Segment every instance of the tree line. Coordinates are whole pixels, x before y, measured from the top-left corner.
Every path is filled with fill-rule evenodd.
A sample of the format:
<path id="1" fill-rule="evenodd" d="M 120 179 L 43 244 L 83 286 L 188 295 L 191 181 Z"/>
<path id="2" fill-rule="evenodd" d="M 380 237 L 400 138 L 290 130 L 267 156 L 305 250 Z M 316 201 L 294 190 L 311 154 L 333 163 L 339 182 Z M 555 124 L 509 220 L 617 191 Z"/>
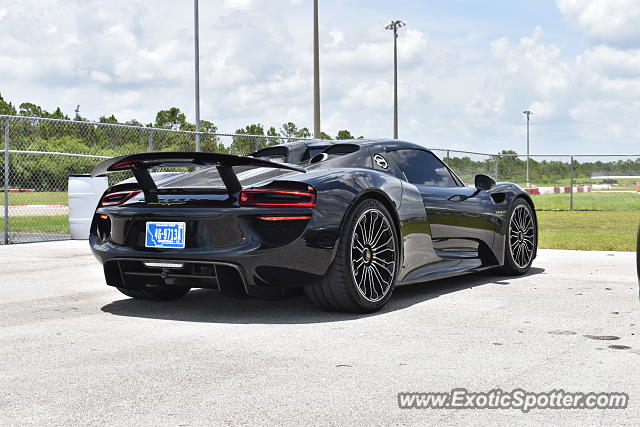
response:
<path id="1" fill-rule="evenodd" d="M 593 161 L 589 157 L 587 161 L 580 157 L 575 157 L 572 165 L 568 155 L 564 158 L 550 157 L 540 161 L 540 157 L 532 156 L 529 161 L 529 182 L 537 186 L 569 186 L 573 175 L 573 185 L 601 183 L 613 183 L 635 189 L 635 183 L 633 179 L 621 179 L 613 180 L 597 177 L 602 175 L 629 176 L 640 176 L 640 158 L 621 158 L 604 162 L 601 157 Z M 526 157 L 512 150 L 502 150 L 497 156 L 489 156 L 482 160 L 473 160 L 469 156 L 444 158 L 445 162 L 467 183 L 473 183 L 475 175 L 481 173 L 495 177 L 500 181 L 514 182 L 524 186 L 526 182 Z"/>
<path id="2" fill-rule="evenodd" d="M 259 123 L 250 124 L 232 133 L 239 136 L 233 139 L 230 144 L 225 144 L 215 135 L 201 135 L 201 143 L 204 151 L 211 151 L 241 153 L 245 154 L 260 148 L 292 140 L 311 137 L 311 131 L 306 127 L 301 127 L 292 122 L 286 122 L 277 130 L 273 125 L 267 128 Z M 135 119 L 120 122 L 113 114 L 100 116 L 96 122 L 108 124 L 120 124 L 144 128 L 165 129 L 169 131 L 178 131 L 195 132 L 196 128 L 195 124 L 187 121 L 186 115 L 177 107 L 171 107 L 165 110 L 158 111 L 153 122 L 145 124 Z M 81 115 L 78 107 L 73 118 L 66 114 L 58 107 L 51 113 L 40 106 L 29 102 L 22 103 L 16 108 L 11 102 L 5 101 L 0 93 L 0 114 L 30 117 L 89 122 L 89 120 Z M 88 147 L 98 146 L 102 147 L 109 146 L 117 148 L 128 143 L 113 136 L 109 141 L 109 135 L 113 135 L 117 132 L 113 130 L 102 135 L 89 133 L 84 127 L 79 127 L 81 137 L 83 132 Z M 161 136 L 160 147 L 165 150 L 173 148 L 180 149 L 193 149 L 194 135 L 188 135 L 192 142 L 189 147 L 185 147 L 185 136 L 178 133 L 167 132 Z M 333 137 L 325 132 L 321 132 L 321 139 L 332 140 L 344 140 L 357 138 L 348 130 L 341 130 Z M 213 122 L 201 119 L 200 132 L 208 134 L 215 134 L 220 130 Z M 46 136 L 63 136 L 61 131 L 56 133 L 52 128 L 56 125 L 42 126 L 45 130 L 40 133 Z M 263 136 L 270 138 L 258 138 L 240 137 L 240 135 Z M 98 139 L 88 139 L 94 135 Z M 121 128 L 118 132 L 125 132 Z M 31 125 L 36 125 L 35 120 Z"/>
<path id="3" fill-rule="evenodd" d="M 157 112 L 154 123 L 143 124 L 135 119 L 122 123 L 114 115 L 102 116 L 97 121 L 106 125 L 99 126 L 81 116 L 77 108 L 73 119 L 80 123 L 53 122 L 36 120 L 12 120 L 10 124 L 10 149 L 17 150 L 57 152 L 109 156 L 128 154 L 150 150 L 159 151 L 192 151 L 195 147 L 195 137 L 193 133 L 176 131 L 195 131 L 195 125 L 187 121 L 185 114 L 175 107 Z M 34 188 L 40 190 L 65 189 L 68 174 L 89 172 L 99 159 L 15 153 L 10 156 L 10 167 L 11 187 Z M 243 155 L 268 146 L 311 136 L 309 129 L 290 122 L 285 123 L 278 129 L 272 126 L 267 128 L 260 123 L 248 125 L 235 131 L 233 136 L 218 135 L 218 126 L 204 119 L 201 123 L 201 149 L 208 152 L 220 152 Z M 569 185 L 573 167 L 574 184 L 593 182 L 590 178 L 594 174 L 623 175 L 640 175 L 640 159 L 627 159 L 584 161 L 578 157 L 572 166 L 567 159 L 551 159 L 540 160 L 533 156 L 530 161 L 530 181 L 537 185 Z M 525 180 L 526 161 L 514 151 L 504 150 L 500 156 L 473 159 L 467 156 L 443 158 L 467 183 L 473 183 L 474 174 L 482 173 L 495 176 L 501 181 L 508 181 L 524 184 Z M 58 119 L 63 121 L 72 120 L 57 107 L 52 113 L 33 103 L 22 103 L 16 108 L 0 96 L 0 114 Z M 341 130 L 334 138 L 338 140 L 356 139 L 348 130 Z M 0 177 L 4 174 L 4 163 L 0 161 Z M 333 139 L 330 135 L 322 132 L 323 139 Z M 116 124 L 123 124 L 133 127 L 109 126 Z M 5 125 L 0 122 L 0 130 Z"/>
<path id="4" fill-rule="evenodd" d="M 193 151 L 195 147 L 195 126 L 178 107 L 171 107 L 157 112 L 154 122 L 144 124 L 137 120 L 120 121 L 113 114 L 100 116 L 97 122 L 105 125 L 97 125 L 81 115 L 78 106 L 73 117 L 66 114 L 58 106 L 52 113 L 35 103 L 25 102 L 15 106 L 0 95 L 0 114 L 26 117 L 21 120 L 10 120 L 10 148 L 14 150 L 69 153 L 100 156 L 114 156 L 146 151 Z M 309 129 L 292 122 L 285 122 L 278 130 L 274 126 L 266 127 L 259 123 L 249 124 L 227 136 L 218 134 L 219 129 L 212 121 L 202 120 L 200 124 L 200 142 L 202 151 L 244 155 L 266 147 L 312 136 Z M 68 175 L 89 172 L 99 159 L 36 154 L 23 154 L 15 153 L 10 156 L 10 187 L 15 188 L 34 188 L 38 190 L 53 190 L 65 188 Z M 321 138 L 338 140 L 355 139 L 350 131 L 345 129 L 338 132 L 333 138 L 324 131 Z M 29 120 L 27 117 L 54 119 L 63 121 Z M 0 162 L 0 176 L 4 176 L 4 162 Z M 3 131 L 4 121 L 0 125 Z"/>

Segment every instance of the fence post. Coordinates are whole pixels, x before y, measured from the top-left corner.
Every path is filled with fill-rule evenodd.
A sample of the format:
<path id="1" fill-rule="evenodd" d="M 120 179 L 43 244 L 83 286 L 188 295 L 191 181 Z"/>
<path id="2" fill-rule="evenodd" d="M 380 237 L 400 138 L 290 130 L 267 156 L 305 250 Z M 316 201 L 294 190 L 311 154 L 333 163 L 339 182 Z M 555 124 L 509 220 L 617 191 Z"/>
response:
<path id="1" fill-rule="evenodd" d="M 447 164 L 449 163 L 450 159 L 450 150 L 447 150 L 446 160 Z"/>
<path id="2" fill-rule="evenodd" d="M 574 158 L 575 157 L 571 156 L 570 178 L 570 211 L 574 210 L 573 209 L 573 196 L 574 190 L 573 192 L 574 184 Z"/>
<path id="3" fill-rule="evenodd" d="M 498 181 L 499 179 L 499 156 L 495 156 L 495 180 Z"/>
<path id="4" fill-rule="evenodd" d="M 260 147 L 260 142 L 259 138 L 255 138 L 255 140 L 254 151 L 258 151 Z"/>
<path id="5" fill-rule="evenodd" d="M 4 140 L 5 144 L 4 157 L 4 241 L 5 245 L 9 243 L 9 142 L 10 122 L 9 118 L 6 118 L 5 125 L 5 131 Z"/>
<path id="6" fill-rule="evenodd" d="M 154 131 L 152 130 L 149 131 L 148 151 L 149 152 L 153 151 L 154 149 Z"/>

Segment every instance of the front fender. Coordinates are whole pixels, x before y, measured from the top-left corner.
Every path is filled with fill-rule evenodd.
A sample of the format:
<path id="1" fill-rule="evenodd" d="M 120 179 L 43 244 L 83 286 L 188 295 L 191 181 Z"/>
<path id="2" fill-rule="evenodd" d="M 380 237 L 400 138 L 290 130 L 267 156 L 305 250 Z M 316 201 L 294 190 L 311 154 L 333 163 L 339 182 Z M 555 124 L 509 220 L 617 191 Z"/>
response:
<path id="1" fill-rule="evenodd" d="M 516 184 L 507 182 L 500 182 L 494 188 L 490 190 L 490 194 L 494 194 L 499 193 L 504 195 L 503 207 L 497 207 L 496 214 L 496 220 L 498 227 L 496 227 L 496 236 L 492 250 L 500 265 L 504 264 L 504 255 L 507 222 L 506 224 L 507 215 L 510 211 L 515 200 L 521 198 L 527 201 L 530 205 L 532 209 L 534 220 L 536 224 L 536 242 L 538 239 L 538 221 L 534 202 L 529 194 Z M 537 255 L 537 246 L 534 255 L 534 259 Z"/>

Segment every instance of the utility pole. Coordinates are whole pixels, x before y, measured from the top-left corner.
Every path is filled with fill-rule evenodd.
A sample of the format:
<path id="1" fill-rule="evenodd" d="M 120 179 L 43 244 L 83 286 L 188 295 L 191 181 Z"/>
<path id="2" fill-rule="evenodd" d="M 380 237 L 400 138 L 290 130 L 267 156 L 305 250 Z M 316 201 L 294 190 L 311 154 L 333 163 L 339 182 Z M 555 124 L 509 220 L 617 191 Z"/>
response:
<path id="1" fill-rule="evenodd" d="M 530 117 L 534 113 L 528 110 L 526 110 L 522 113 L 526 115 L 526 126 L 527 146 L 526 169 L 526 186 L 529 187 L 530 185 L 530 172 L 529 168 L 530 148 L 530 134 L 529 129 Z"/>
<path id="2" fill-rule="evenodd" d="M 195 95 L 196 135 L 195 143 L 197 152 L 201 151 L 200 142 L 200 106 L 199 73 L 199 23 L 198 0 L 194 0 L 194 37 L 195 59 Z"/>
<path id="3" fill-rule="evenodd" d="M 385 28 L 385 29 L 393 31 L 394 37 L 394 125 L 393 138 L 398 140 L 398 89 L 397 66 L 397 47 L 398 29 L 403 27 L 407 24 L 405 22 L 398 20 L 394 20 L 389 23 Z"/>
<path id="4" fill-rule="evenodd" d="M 320 109 L 320 83 L 319 60 L 319 36 L 318 13 L 318 0 L 314 0 L 313 20 L 314 56 L 314 139 L 321 139 Z"/>

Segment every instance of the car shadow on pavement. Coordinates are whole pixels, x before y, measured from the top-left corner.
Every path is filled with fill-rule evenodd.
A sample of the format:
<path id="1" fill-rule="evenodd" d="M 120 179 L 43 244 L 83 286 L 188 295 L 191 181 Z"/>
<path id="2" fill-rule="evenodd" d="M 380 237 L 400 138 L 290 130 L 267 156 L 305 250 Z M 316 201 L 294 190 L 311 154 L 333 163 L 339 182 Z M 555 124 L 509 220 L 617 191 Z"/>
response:
<path id="1" fill-rule="evenodd" d="M 194 289 L 181 299 L 167 302 L 138 300 L 128 298 L 115 301 L 102 307 L 101 311 L 119 316 L 194 322 L 245 324 L 255 323 L 260 324 L 295 324 L 318 323 L 356 320 L 371 316 L 376 316 L 406 308 L 450 293 L 485 285 L 509 285 L 519 277 L 501 275 L 493 271 L 444 279 L 395 289 L 390 301 L 380 312 L 369 314 L 358 314 L 327 312 L 317 309 L 303 295 L 274 301 L 262 300 L 250 297 L 236 298 L 221 295 L 217 290 Z M 545 269 L 532 267 L 525 276 L 543 274 Z"/>

